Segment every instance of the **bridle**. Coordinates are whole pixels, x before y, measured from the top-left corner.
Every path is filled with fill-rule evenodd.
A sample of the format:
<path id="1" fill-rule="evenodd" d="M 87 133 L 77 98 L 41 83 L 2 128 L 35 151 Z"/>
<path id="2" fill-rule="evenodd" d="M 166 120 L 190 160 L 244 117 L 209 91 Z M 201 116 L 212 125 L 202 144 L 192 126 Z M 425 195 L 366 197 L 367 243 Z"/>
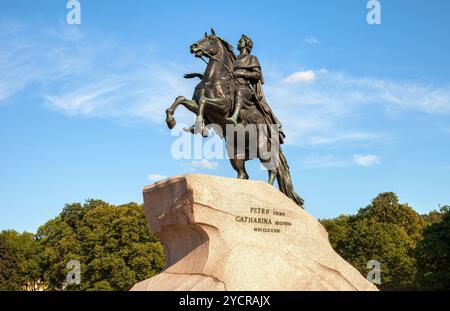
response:
<path id="1" fill-rule="evenodd" d="M 224 62 L 218 59 L 213 55 L 212 55 L 203 49 L 201 48 L 199 48 L 199 50 L 211 59 L 216 60 L 214 61 L 218 62 L 224 66 L 224 67 L 228 72 L 231 77 L 237 84 L 238 85 L 242 83 L 239 81 L 231 70 Z M 252 85 L 250 84 L 248 84 L 248 85 L 259 104 L 260 104 L 260 99 L 259 99 L 256 91 Z M 199 57 L 208 65 L 209 63 L 201 56 Z M 216 37 L 215 40 L 218 40 Z"/>
<path id="2" fill-rule="evenodd" d="M 225 63 L 209 53 L 205 50 L 201 48 L 198 49 L 209 58 L 223 65 L 223 66 L 227 71 L 231 77 L 231 78 L 235 80 L 235 82 L 239 83 L 238 79 L 235 77 L 233 72 Z M 200 57 L 208 66 L 209 62 L 205 60 L 202 56 L 200 56 Z M 215 40 L 218 40 L 216 37 Z"/>

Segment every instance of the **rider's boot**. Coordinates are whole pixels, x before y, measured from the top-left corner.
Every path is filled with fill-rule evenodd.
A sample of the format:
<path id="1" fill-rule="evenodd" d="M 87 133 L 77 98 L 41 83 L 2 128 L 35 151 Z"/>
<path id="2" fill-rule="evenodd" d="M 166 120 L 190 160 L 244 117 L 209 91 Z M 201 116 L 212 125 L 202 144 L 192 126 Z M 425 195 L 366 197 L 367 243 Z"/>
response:
<path id="1" fill-rule="evenodd" d="M 242 108 L 242 104 L 241 103 L 237 103 L 233 114 L 231 117 L 225 119 L 226 123 L 229 124 L 237 124 L 237 120 L 241 109 Z"/>

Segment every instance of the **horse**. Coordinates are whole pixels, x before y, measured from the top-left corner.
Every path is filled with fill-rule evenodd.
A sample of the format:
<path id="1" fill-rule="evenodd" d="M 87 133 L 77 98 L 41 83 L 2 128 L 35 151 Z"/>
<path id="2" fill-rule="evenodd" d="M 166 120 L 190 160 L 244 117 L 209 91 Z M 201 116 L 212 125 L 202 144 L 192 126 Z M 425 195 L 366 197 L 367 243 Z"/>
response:
<path id="1" fill-rule="evenodd" d="M 303 208 L 304 201 L 295 191 L 292 182 L 287 161 L 276 139 L 277 134 L 270 133 L 269 126 L 261 111 L 253 106 L 243 113 L 244 119 L 234 128 L 239 128 L 239 125 L 256 125 L 256 136 L 258 151 L 250 153 L 251 135 L 245 131 L 243 151 L 237 144 L 234 132 L 230 134 L 230 125 L 226 123 L 226 119 L 234 109 L 234 98 L 238 83 L 233 74 L 233 68 L 236 57 L 230 44 L 211 30 L 211 34 L 205 33 L 204 37 L 190 46 L 190 51 L 195 57 L 208 59 L 207 66 L 203 75 L 197 76 L 202 79 L 195 88 L 192 100 L 182 96 L 178 96 L 173 103 L 166 111 L 166 125 L 171 129 L 175 127 L 176 123 L 174 116 L 175 111 L 180 105 L 197 115 L 193 127 L 185 129 L 194 134 L 200 134 L 204 137 L 208 136 L 208 127 L 213 126 L 216 133 L 225 140 L 231 164 L 239 179 L 250 179 L 245 167 L 245 162 L 257 158 L 268 170 L 268 183 L 273 185 L 276 177 L 279 189 L 299 206 Z M 268 154 L 260 151 L 274 146 L 277 152 Z M 231 136 L 233 141 L 229 142 Z"/>

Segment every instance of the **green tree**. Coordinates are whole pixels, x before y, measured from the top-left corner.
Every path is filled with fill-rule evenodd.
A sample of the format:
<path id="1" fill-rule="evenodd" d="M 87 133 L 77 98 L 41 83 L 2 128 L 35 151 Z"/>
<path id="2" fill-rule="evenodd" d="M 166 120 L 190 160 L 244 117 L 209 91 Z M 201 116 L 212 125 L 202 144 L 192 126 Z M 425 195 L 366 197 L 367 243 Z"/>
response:
<path id="1" fill-rule="evenodd" d="M 418 288 L 424 290 L 450 290 L 450 210 L 449 206 L 445 206 L 441 208 L 440 217 L 441 221 L 435 221 L 424 230 L 424 238 L 418 243 L 415 254 L 417 261 L 418 272 L 417 273 L 417 280 Z"/>
<path id="2" fill-rule="evenodd" d="M 49 221 L 43 226 L 39 228 L 37 235 L 39 241 L 43 249 L 43 258 L 42 262 L 43 278 L 48 285 L 50 290 L 59 290 L 63 289 L 66 276 L 68 272 L 66 268 L 67 263 L 71 260 L 81 260 L 80 244 L 73 228 L 64 221 L 60 215 L 54 219 Z"/>
<path id="3" fill-rule="evenodd" d="M 414 244 L 421 239 L 423 229 L 426 223 L 421 216 L 406 204 L 400 204 L 397 195 L 392 192 L 385 192 L 387 193 L 382 193 L 372 200 L 371 204 L 364 208 L 359 210 L 356 216 L 360 219 L 363 218 L 368 220 L 369 224 L 378 223 L 388 223 L 396 225 L 404 229 Z"/>
<path id="4" fill-rule="evenodd" d="M 129 204 L 115 207 L 105 206 L 96 208 L 88 212 L 83 219 L 79 234 L 82 249 L 83 259 L 86 264 L 83 276 L 84 277 L 83 288 L 101 290 L 119 290 L 128 289 L 137 282 L 154 275 L 163 268 L 163 247 L 154 235 L 149 234 L 142 206 L 135 204 Z"/>
<path id="5" fill-rule="evenodd" d="M 329 220 L 322 220 L 322 224 L 328 229 L 330 242 L 337 252 L 364 275 L 368 274 L 367 263 L 371 260 L 377 260 L 381 265 L 381 285 L 377 286 L 383 290 L 409 290 L 415 288 L 416 265 L 414 251 L 417 243 L 421 238 L 425 222 L 422 217 L 406 204 L 400 204 L 397 195 L 391 192 L 378 194 L 367 207 L 360 209 L 355 216 L 343 216 Z"/>
<path id="6" fill-rule="evenodd" d="M 415 262 L 411 254 L 411 240 L 404 229 L 394 224 L 382 222 L 376 223 L 372 223 L 366 219 L 355 219 L 350 228 L 346 237 L 338 242 L 337 247 L 338 252 L 349 262 L 364 275 L 368 274 L 367 264 L 371 259 L 380 262 L 381 268 L 381 283 L 378 287 L 383 290 L 406 290 L 414 288 Z"/>
<path id="7" fill-rule="evenodd" d="M 16 270 L 17 260 L 13 249 L 4 236 L 0 234 L 0 291 L 5 291 L 21 290 L 21 282 Z"/>
<path id="8" fill-rule="evenodd" d="M 442 206 L 440 206 L 439 210 L 435 210 L 431 211 L 427 214 L 422 215 L 423 218 L 428 225 L 441 222 L 445 214 L 450 211 L 450 206 L 446 205 Z"/>
<path id="9" fill-rule="evenodd" d="M 321 224 L 324 226 L 328 233 L 330 243 L 333 248 L 336 249 L 339 242 L 347 236 L 349 228 L 350 228 L 349 223 L 351 217 L 347 215 L 342 215 L 336 218 L 328 220 L 320 220 Z"/>
<path id="10" fill-rule="evenodd" d="M 39 244 L 36 240 L 34 234 L 26 232 L 20 233 L 14 230 L 6 230 L 1 233 L 13 250 L 16 258 L 16 270 L 22 290 L 37 290 L 44 286 L 41 276 L 41 261 L 42 259 L 41 248 Z"/>
<path id="11" fill-rule="evenodd" d="M 162 245 L 156 237 L 149 233 L 142 206 L 134 203 L 118 206 L 111 205 L 99 200 L 90 200 L 82 205 L 77 203 L 66 205 L 61 214 L 39 229 L 38 236 L 44 248 L 45 266 L 45 278 L 53 289 L 63 289 L 67 273 L 66 265 L 71 260 L 78 260 L 81 265 L 81 285 L 71 285 L 65 289 L 88 290 L 127 290 L 137 282 L 154 275 L 162 269 L 164 262 L 164 254 Z"/>

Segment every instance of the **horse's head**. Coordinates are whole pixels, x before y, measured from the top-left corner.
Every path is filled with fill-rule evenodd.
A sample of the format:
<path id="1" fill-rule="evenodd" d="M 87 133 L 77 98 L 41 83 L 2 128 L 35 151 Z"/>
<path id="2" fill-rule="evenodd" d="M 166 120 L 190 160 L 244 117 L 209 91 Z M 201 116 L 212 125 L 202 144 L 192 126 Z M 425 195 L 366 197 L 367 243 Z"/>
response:
<path id="1" fill-rule="evenodd" d="M 204 37 L 195 43 L 190 46 L 190 52 L 193 54 L 197 57 L 205 56 L 208 57 L 216 55 L 220 50 L 220 42 L 213 29 L 211 29 L 211 33 L 209 36 L 205 31 L 205 33 Z"/>

